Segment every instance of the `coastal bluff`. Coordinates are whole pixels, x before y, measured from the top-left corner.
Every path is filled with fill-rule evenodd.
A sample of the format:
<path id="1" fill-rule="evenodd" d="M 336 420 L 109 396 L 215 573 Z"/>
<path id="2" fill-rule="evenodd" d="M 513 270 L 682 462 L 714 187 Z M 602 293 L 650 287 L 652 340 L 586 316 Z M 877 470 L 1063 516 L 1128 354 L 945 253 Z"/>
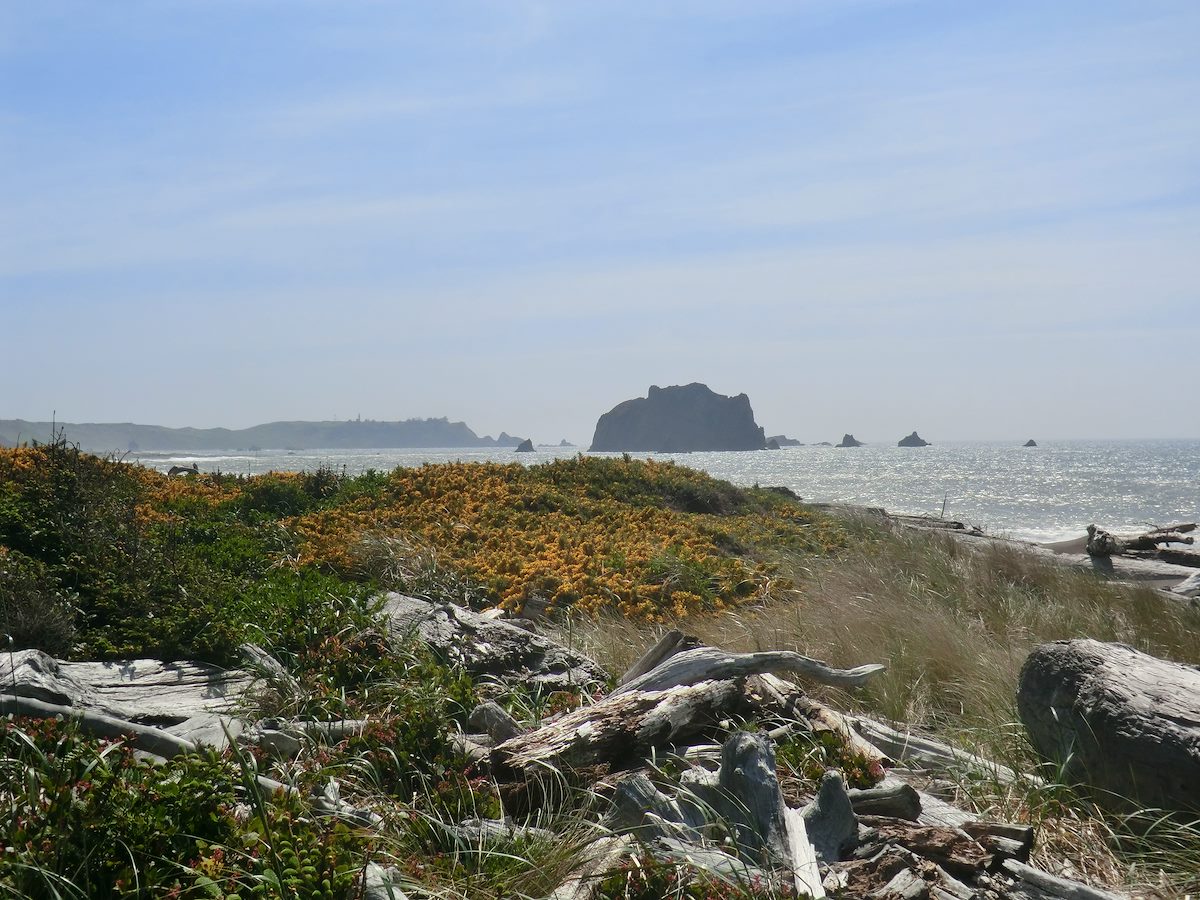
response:
<path id="1" fill-rule="evenodd" d="M 35 422 L 17 419 L 0 420 L 0 446 L 31 442 L 50 443 L 59 435 L 82 449 L 99 453 L 153 451 L 202 451 L 273 448 L 293 450 L 316 449 L 461 448 L 492 447 L 517 447 L 523 439 L 503 432 L 496 438 L 478 435 L 463 422 L 453 422 L 444 417 L 397 421 L 355 420 L 335 421 L 280 421 L 239 429 L 217 428 L 178 428 L 130 423 L 69 423 Z"/>
<path id="2" fill-rule="evenodd" d="M 650 387 L 647 397 L 630 399 L 619 404 L 598 419 L 590 451 L 640 451 L 663 452 L 741 450 L 764 450 L 766 441 L 764 429 L 756 424 L 748 396 L 744 393 L 731 397 L 717 394 L 700 382 L 682 386 Z"/>

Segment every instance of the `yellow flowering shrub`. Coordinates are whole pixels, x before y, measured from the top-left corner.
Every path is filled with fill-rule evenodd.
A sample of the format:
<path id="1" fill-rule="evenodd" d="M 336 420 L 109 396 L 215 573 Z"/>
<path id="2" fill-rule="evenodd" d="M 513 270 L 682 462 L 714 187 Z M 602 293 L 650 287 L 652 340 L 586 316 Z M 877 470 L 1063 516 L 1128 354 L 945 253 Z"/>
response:
<path id="1" fill-rule="evenodd" d="M 637 618 L 660 619 L 722 609 L 761 593 L 771 581 L 771 568 L 751 557 L 747 549 L 768 540 L 812 552 L 830 552 L 845 540 L 839 527 L 767 492 L 742 491 L 697 472 L 657 461 L 581 458 L 526 468 L 520 464 L 454 463 L 393 470 L 381 491 L 295 517 L 286 523 L 297 539 L 297 565 L 314 565 L 344 576 L 355 576 L 358 545 L 369 537 L 406 535 L 434 549 L 440 558 L 486 592 L 493 601 L 515 610 L 537 595 L 553 608 L 569 607 L 591 614 L 608 607 Z M 702 513 L 680 507 L 713 508 Z"/>

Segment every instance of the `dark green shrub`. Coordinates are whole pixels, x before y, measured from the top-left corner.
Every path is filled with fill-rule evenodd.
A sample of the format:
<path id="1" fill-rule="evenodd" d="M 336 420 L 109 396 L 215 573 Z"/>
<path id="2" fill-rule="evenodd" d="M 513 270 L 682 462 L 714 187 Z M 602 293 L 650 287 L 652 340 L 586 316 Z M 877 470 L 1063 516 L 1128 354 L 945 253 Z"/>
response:
<path id="1" fill-rule="evenodd" d="M 36 648 L 59 658 L 69 656 L 75 637 L 75 622 L 74 596 L 61 588 L 43 564 L 21 553 L 0 547 L 0 645 L 10 642 L 9 649 Z"/>
<path id="2" fill-rule="evenodd" d="M 314 498 L 306 489 L 306 481 L 288 476 L 270 473 L 248 480 L 236 503 L 241 510 L 252 518 L 254 513 L 274 518 L 300 515 L 314 506 Z"/>
<path id="3" fill-rule="evenodd" d="M 0 780 L 0 802 L 6 809 L 0 823 L 0 891 L 31 900 L 55 897 L 158 897 L 191 882 L 185 863 L 197 857 L 199 845 L 232 841 L 236 830 L 232 812 L 237 770 L 212 753 L 179 757 L 159 767 L 137 759 L 128 745 L 82 736 L 74 723 L 55 720 L 4 721 L 0 742 L 4 778 Z"/>

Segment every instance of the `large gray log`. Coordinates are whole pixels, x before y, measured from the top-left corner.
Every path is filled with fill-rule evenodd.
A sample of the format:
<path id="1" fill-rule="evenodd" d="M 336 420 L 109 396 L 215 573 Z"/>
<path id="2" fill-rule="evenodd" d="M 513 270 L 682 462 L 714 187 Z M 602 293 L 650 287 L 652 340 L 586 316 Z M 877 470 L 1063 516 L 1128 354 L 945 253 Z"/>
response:
<path id="1" fill-rule="evenodd" d="M 615 694 L 633 691 L 660 690 L 707 680 L 741 678 L 767 672 L 788 672 L 802 675 L 819 682 L 841 687 L 859 686 L 872 675 L 886 668 L 878 664 L 868 664 L 848 670 L 833 668 L 822 662 L 791 651 L 767 651 L 755 653 L 732 653 L 708 646 L 685 651 L 671 656 L 650 671 L 617 688 Z"/>
<path id="2" fill-rule="evenodd" d="M 1018 711 L 1035 747 L 1047 758 L 1064 765 L 1064 777 L 1092 786 L 1103 800 L 1118 808 L 1125 808 L 1128 800 L 1136 805 L 1175 811 L 1200 811 L 1200 668 L 1161 660 L 1124 645 L 1085 639 L 1044 644 L 1035 648 L 1022 667 L 1017 698 Z"/>
<path id="3" fill-rule="evenodd" d="M 1194 543 L 1194 537 L 1184 535 L 1196 529 L 1196 523 L 1188 523 L 1155 529 L 1142 534 L 1120 536 L 1112 534 L 1092 523 L 1087 526 L 1088 538 L 1086 544 L 1086 551 L 1090 556 L 1102 557 L 1116 555 L 1129 551 L 1146 551 L 1155 550 L 1160 544 L 1175 543 L 1190 545 Z"/>
<path id="4" fill-rule="evenodd" d="M 706 681 L 662 691 L 635 691 L 612 694 L 596 703 L 568 714 L 529 733 L 517 736 L 497 746 L 492 752 L 494 771 L 500 774 L 511 772 L 533 775 L 548 768 L 605 763 L 619 767 L 644 759 L 654 750 L 678 744 L 703 733 L 738 708 L 743 694 L 732 681 Z"/>
<path id="5" fill-rule="evenodd" d="M 554 689 L 577 688 L 607 681 L 607 673 L 587 657 L 556 642 L 502 621 L 493 620 L 451 603 L 434 603 L 390 592 L 385 597 L 384 610 L 393 633 L 405 637 L 416 636 L 449 662 L 461 666 L 474 677 L 485 677 L 508 683 L 531 683 Z"/>
<path id="6" fill-rule="evenodd" d="M 37 650 L 22 650 L 3 660 L 4 677 L 0 677 L 0 693 L 37 699 L 80 712 L 91 712 L 117 719 L 155 727 L 195 743 L 205 743 L 222 750 L 226 745 L 226 732 L 239 733 L 241 723 L 231 715 L 252 679 L 247 672 L 185 661 L 167 663 L 146 659 L 105 662 L 62 662 Z"/>

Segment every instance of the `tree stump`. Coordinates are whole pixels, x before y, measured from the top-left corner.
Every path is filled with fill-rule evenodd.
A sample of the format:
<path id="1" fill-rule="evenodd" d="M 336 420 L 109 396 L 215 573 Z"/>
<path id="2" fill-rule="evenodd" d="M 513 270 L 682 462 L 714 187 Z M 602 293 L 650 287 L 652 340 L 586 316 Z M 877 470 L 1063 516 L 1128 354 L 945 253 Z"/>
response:
<path id="1" fill-rule="evenodd" d="M 1065 766 L 1064 776 L 1096 789 L 1097 799 L 1117 809 L 1139 806 L 1181 812 L 1200 811 L 1200 668 L 1160 660 L 1125 645 L 1086 640 L 1052 642 L 1035 648 L 1022 667 L 1017 698 L 1019 714 L 1040 754 Z"/>

